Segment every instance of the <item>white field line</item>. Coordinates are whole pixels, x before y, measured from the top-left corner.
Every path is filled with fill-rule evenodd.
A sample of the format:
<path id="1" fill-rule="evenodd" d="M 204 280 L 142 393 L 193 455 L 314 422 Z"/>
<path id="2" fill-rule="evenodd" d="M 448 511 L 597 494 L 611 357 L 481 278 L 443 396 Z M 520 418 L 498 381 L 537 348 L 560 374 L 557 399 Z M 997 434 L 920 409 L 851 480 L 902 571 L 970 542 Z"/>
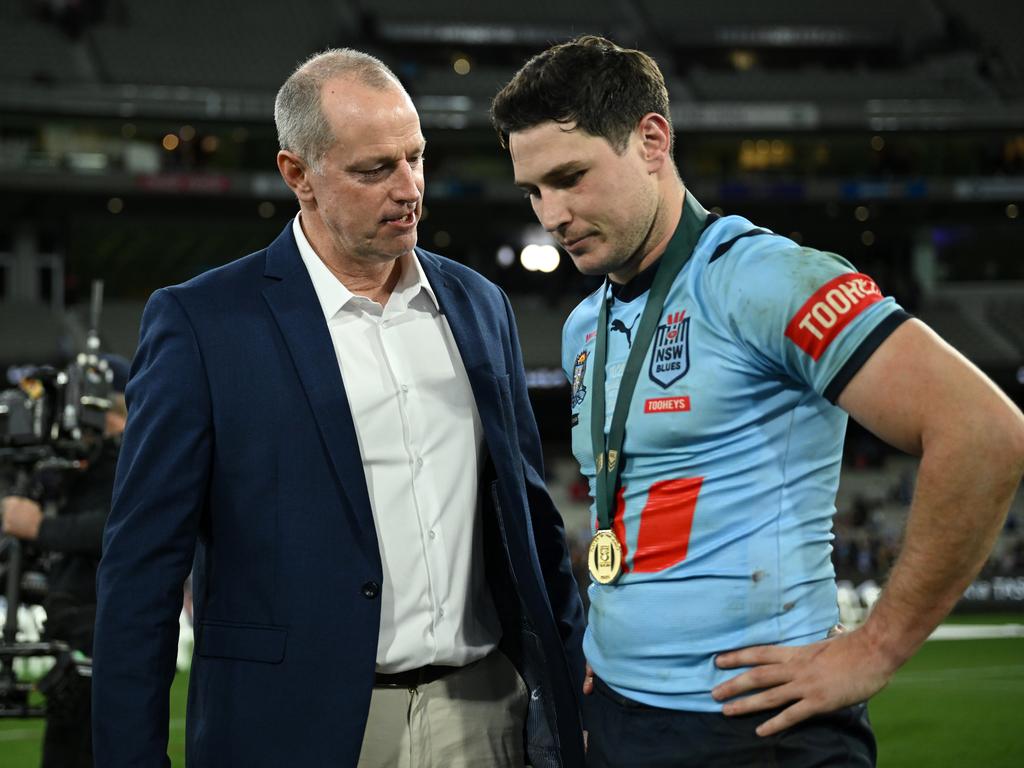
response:
<path id="1" fill-rule="evenodd" d="M 976 625 L 943 624 L 936 628 L 928 640 L 959 640 L 976 639 L 1015 638 L 1024 637 L 1024 624 Z"/>
<path id="2" fill-rule="evenodd" d="M 988 687 L 993 684 L 1002 685 L 1018 690 L 1024 677 L 1024 663 L 1017 665 L 1008 665 L 973 667 L 958 667 L 916 672 L 899 672 L 890 684 L 923 683 L 946 683 L 970 680 L 972 684 L 984 684 L 983 687 Z"/>

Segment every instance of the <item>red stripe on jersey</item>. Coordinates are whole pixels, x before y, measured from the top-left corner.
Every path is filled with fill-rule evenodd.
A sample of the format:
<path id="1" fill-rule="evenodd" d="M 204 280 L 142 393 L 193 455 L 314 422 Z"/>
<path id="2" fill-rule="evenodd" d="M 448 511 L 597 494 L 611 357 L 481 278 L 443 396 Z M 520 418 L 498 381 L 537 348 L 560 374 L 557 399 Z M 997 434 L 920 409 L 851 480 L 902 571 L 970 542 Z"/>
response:
<path id="1" fill-rule="evenodd" d="M 628 548 L 626 542 L 626 536 L 624 523 L 625 505 L 625 495 L 626 487 L 621 487 L 617 495 L 615 515 L 612 524 L 612 529 L 622 548 L 622 573 L 628 573 L 630 569 L 627 563 Z"/>
<path id="2" fill-rule="evenodd" d="M 656 482 L 651 485 L 641 519 L 636 552 L 633 559 L 633 572 L 658 572 L 684 560 L 687 555 L 695 508 L 704 477 L 695 477 Z"/>
<path id="3" fill-rule="evenodd" d="M 880 289 L 869 276 L 859 273 L 839 275 L 817 290 L 797 312 L 790 321 L 784 334 L 816 361 L 820 358 L 829 345 L 852 320 L 869 306 L 883 299 Z"/>

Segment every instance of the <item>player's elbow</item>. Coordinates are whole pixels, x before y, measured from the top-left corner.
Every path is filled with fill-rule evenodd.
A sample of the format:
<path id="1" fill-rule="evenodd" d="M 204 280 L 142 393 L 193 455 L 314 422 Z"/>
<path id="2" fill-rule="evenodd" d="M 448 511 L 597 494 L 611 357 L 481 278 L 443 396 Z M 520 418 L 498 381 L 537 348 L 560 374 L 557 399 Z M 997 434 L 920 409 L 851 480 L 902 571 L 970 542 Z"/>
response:
<path id="1" fill-rule="evenodd" d="M 1008 439 L 1008 455 L 1014 476 L 1018 483 L 1024 473 L 1024 416 L 1017 410 L 1012 421 L 1012 425 Z"/>
<path id="2" fill-rule="evenodd" d="M 1007 404 L 1006 410 L 1000 419 L 990 424 L 988 429 L 983 429 L 984 439 L 984 452 L 988 457 L 993 470 L 997 472 L 1015 489 L 1024 474 L 1024 415 L 1014 406 Z"/>
<path id="3" fill-rule="evenodd" d="M 1011 497 L 1016 491 L 1024 474 L 1024 414 L 1006 398 L 1000 397 L 987 399 L 958 419 L 944 421 L 941 428 L 924 433 L 924 457 L 933 456 L 946 471 L 955 471 L 972 478 L 974 487 L 1001 500 Z"/>

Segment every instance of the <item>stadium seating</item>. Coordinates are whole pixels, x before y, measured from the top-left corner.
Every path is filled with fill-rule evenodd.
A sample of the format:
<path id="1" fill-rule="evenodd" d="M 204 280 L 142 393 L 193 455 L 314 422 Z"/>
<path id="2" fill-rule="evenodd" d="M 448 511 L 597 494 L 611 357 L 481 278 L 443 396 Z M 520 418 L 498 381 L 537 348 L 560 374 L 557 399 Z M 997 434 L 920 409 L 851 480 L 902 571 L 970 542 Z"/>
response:
<path id="1" fill-rule="evenodd" d="M 209 3 L 198 0 L 182 0 L 174 3 L 134 3 L 125 5 L 124 15 L 113 14 L 89 31 L 99 60 L 99 68 L 104 79 L 114 83 L 161 84 L 267 90 L 275 90 L 295 65 L 312 53 L 353 35 L 352 20 L 341 13 L 345 5 L 318 0 L 295 0 L 274 10 L 264 7 L 262 11 L 241 0 Z"/>

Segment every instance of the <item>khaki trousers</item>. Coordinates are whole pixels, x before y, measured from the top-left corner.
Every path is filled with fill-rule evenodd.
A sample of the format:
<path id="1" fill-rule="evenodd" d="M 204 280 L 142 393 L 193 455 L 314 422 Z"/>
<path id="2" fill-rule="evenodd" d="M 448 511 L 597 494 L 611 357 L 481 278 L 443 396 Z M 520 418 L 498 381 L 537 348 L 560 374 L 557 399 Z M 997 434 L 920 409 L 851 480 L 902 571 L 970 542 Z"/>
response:
<path id="1" fill-rule="evenodd" d="M 445 677 L 414 689 L 396 688 L 374 688 L 358 768 L 522 768 L 525 764 L 523 733 L 529 693 L 527 687 L 509 660 L 497 649 L 485 658 Z"/>

